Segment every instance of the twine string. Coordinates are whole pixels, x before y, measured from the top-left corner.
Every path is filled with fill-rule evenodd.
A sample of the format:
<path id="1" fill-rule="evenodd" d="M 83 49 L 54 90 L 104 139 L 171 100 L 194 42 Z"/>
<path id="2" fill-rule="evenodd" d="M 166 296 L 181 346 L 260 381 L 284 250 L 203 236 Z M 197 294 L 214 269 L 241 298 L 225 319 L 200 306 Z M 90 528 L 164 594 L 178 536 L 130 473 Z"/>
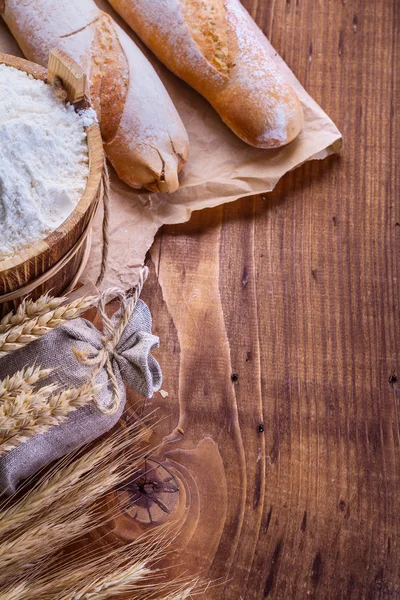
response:
<path id="1" fill-rule="evenodd" d="M 100 271 L 98 278 L 96 282 L 96 286 L 99 287 L 103 281 L 105 274 L 108 260 L 109 244 L 109 229 L 110 207 L 110 181 L 108 168 L 106 158 L 104 158 L 104 164 L 101 184 L 100 197 L 103 203 L 102 239 L 102 255 Z"/>
<path id="2" fill-rule="evenodd" d="M 95 404 L 102 413 L 111 415 L 116 413 L 121 403 L 121 395 L 118 381 L 113 368 L 112 359 L 118 357 L 117 347 L 124 331 L 133 313 L 148 275 L 148 268 L 144 267 L 140 270 L 138 283 L 131 294 L 126 294 L 118 288 L 111 288 L 99 296 L 98 311 L 103 327 L 103 334 L 101 338 L 102 347 L 97 353 L 90 357 L 81 352 L 75 351 L 75 356 L 82 364 L 93 367 L 91 375 L 91 381 L 95 384 L 96 378 L 102 369 L 105 368 L 112 391 L 112 400 L 110 405 L 106 407 L 99 402 L 98 398 L 94 399 Z M 110 318 L 107 313 L 106 308 L 107 303 L 111 298 L 120 300 L 120 308 L 117 323 Z"/>

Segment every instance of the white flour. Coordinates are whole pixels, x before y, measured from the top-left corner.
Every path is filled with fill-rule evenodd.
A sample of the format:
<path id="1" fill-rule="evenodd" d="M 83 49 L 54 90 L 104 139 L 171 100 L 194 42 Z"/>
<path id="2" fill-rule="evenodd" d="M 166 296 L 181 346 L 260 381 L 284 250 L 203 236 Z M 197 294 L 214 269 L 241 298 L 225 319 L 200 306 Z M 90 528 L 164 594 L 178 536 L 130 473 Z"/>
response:
<path id="1" fill-rule="evenodd" d="M 75 113 L 73 107 L 67 107 L 58 100 L 51 86 L 19 70 L 0 64 L 0 260 L 11 256 L 23 248 L 43 238 L 58 227 L 71 213 L 85 190 L 89 169 L 88 148 L 84 126 L 94 121 L 91 113 L 80 115 Z"/>

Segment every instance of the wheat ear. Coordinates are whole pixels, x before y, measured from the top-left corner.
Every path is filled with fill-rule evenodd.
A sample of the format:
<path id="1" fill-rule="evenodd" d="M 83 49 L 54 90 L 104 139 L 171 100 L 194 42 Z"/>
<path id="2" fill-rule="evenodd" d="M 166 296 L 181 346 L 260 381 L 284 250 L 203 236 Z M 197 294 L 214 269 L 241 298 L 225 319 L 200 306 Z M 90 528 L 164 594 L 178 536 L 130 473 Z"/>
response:
<path id="1" fill-rule="evenodd" d="M 0 381 L 0 402 L 10 401 L 22 392 L 26 392 L 30 390 L 34 384 L 50 375 L 52 371 L 51 369 L 42 369 L 40 366 L 32 365 L 16 372 L 15 374 L 7 376 L 4 380 Z"/>
<path id="2" fill-rule="evenodd" d="M 50 512 L 43 511 L 35 521 L 27 523 L 26 527 L 10 533 L 0 545 L 0 587 L 16 577 L 17 572 L 19 578 L 23 576 L 23 572 L 32 568 L 34 564 L 39 568 L 44 567 L 48 568 L 49 563 L 54 557 L 57 552 L 73 541 L 91 531 L 97 526 L 104 526 L 109 520 L 113 520 L 120 513 L 121 505 L 105 512 L 98 510 L 97 497 L 83 498 L 81 494 L 75 505 L 66 506 L 65 510 L 57 511 L 57 504 Z M 76 580 L 75 572 L 69 568 L 66 558 L 56 571 L 57 583 L 47 581 L 54 593 L 58 585 L 62 588 L 69 586 L 72 588 Z M 122 482 L 126 474 L 123 469 L 117 476 L 99 482 L 99 495 L 103 496 L 109 489 L 113 489 Z M 88 568 L 85 573 L 85 577 L 95 579 L 98 574 L 98 564 L 93 564 L 89 561 Z M 135 548 L 136 542 L 132 546 L 132 551 L 128 558 L 140 559 L 140 544 Z M 104 564 L 100 572 L 104 574 L 108 565 Z M 129 473 L 136 466 L 130 461 Z M 89 559 L 91 553 L 85 552 L 85 560 Z M 74 554 L 70 552 L 68 556 L 70 561 Z M 123 559 L 126 552 L 123 548 Z M 108 560 L 112 556 L 108 554 Z"/>
<path id="3" fill-rule="evenodd" d="M 80 500 L 77 490 L 90 488 L 90 482 L 97 482 L 99 486 L 107 471 L 109 478 L 113 479 L 111 486 L 115 483 L 113 476 L 116 469 L 114 458 L 128 446 L 134 447 L 134 442 L 143 440 L 146 433 L 139 423 L 117 431 L 101 443 L 74 460 L 71 456 L 57 464 L 55 468 L 25 496 L 17 503 L 10 506 L 4 505 L 0 509 L 0 536 L 7 534 L 19 527 L 26 526 L 27 522 L 39 519 L 50 505 L 53 509 L 53 517 L 55 509 L 66 512 L 68 508 L 65 504 L 65 498 L 78 496 L 77 500 L 71 503 L 74 508 Z M 106 484 L 105 489 L 110 489 Z"/>
<path id="4" fill-rule="evenodd" d="M 199 589 L 197 592 L 196 588 L 199 582 L 196 580 L 190 584 L 182 585 L 178 586 L 174 591 L 167 593 L 167 595 L 159 599 L 161 600 L 186 600 L 195 595 L 201 594 L 203 590 Z"/>
<path id="5" fill-rule="evenodd" d="M 57 390 L 57 385 L 48 385 L 50 386 L 45 386 L 36 391 L 31 388 L 27 391 L 23 391 L 19 394 L 8 401 L 2 402 L 0 405 L 0 429 L 12 425 L 14 420 L 22 419 L 30 415 L 48 399 L 52 393 Z"/>
<path id="6" fill-rule="evenodd" d="M 2 592 L 0 596 L 1 600 L 20 600 L 23 598 L 26 587 L 25 584 L 22 583 L 17 586 L 11 588 Z"/>
<path id="7" fill-rule="evenodd" d="M 123 483 L 136 472 L 145 455 L 141 441 L 142 425 L 137 423 L 111 435 L 99 443 L 98 447 L 78 456 L 74 454 L 60 461 L 50 475 L 44 475 L 42 480 L 23 498 L 16 499 L 16 503 L 3 512 L 0 519 L 0 532 L 3 536 L 2 556 L 12 555 L 8 561 L 5 573 L 0 575 L 0 600 L 104 600 L 128 592 L 130 600 L 183 600 L 189 597 L 190 585 L 181 581 L 169 582 L 162 571 L 154 571 L 154 562 L 160 559 L 172 537 L 171 526 L 158 528 L 127 545 L 110 551 L 108 547 L 103 551 L 96 545 L 85 547 L 80 544 L 63 554 L 63 547 L 70 539 L 64 540 L 61 529 L 55 534 L 56 528 L 89 516 L 90 520 L 87 527 L 83 524 L 82 533 L 96 527 L 108 517 L 112 516 L 112 510 L 105 515 L 100 509 L 103 505 L 95 494 L 87 502 L 84 490 L 98 488 L 98 494 L 109 491 L 110 473 L 116 477 L 111 478 L 114 485 Z M 76 491 L 79 498 L 74 502 Z"/>
<path id="8" fill-rule="evenodd" d="M 73 388 L 62 391 L 54 395 L 50 395 L 56 390 L 56 386 L 48 386 L 41 389 L 36 393 L 31 390 L 23 392 L 12 401 L 3 403 L 0 407 L 0 456 L 16 447 L 35 435 L 42 434 L 65 421 L 70 413 L 88 404 L 99 391 L 101 386 L 95 386 L 88 384 L 79 388 Z"/>
<path id="9" fill-rule="evenodd" d="M 38 316 L 24 321 L 19 325 L 13 326 L 9 329 L 0 335 L 0 358 L 23 347 L 27 344 L 38 339 L 55 328 L 71 320 L 76 318 L 90 307 L 94 305 L 97 299 L 94 295 L 89 297 L 79 298 L 70 303 L 64 304 L 56 308 Z"/>
<path id="10" fill-rule="evenodd" d="M 152 573 L 150 569 L 146 567 L 146 562 L 136 563 L 128 567 L 125 565 L 116 570 L 109 575 L 104 577 L 99 577 L 90 583 L 83 586 L 62 596 L 62 600 L 103 600 L 109 598 L 118 596 L 135 590 L 136 586 L 139 584 L 143 585 L 143 579 Z"/>
<path id="11" fill-rule="evenodd" d="M 79 537 L 83 534 L 89 523 L 93 521 L 92 516 L 90 513 L 74 518 L 63 523 L 58 523 L 49 528 L 47 524 L 41 524 L 28 530 L 23 532 L 12 540 L 8 540 L 0 544 L 0 562 L 1 566 L 0 575 L 0 582 L 5 581 L 15 573 L 16 568 L 20 572 L 32 566 L 32 562 L 37 562 L 42 558 L 51 553 L 52 554 L 75 538 Z M 46 544 L 43 544 L 43 539 L 46 539 Z"/>
<path id="12" fill-rule="evenodd" d="M 44 294 L 36 300 L 26 299 L 20 304 L 15 312 L 12 311 L 0 320 L 0 333 L 7 331 L 12 327 L 19 325 L 28 320 L 35 318 L 55 309 L 68 300 L 65 296 L 56 298 L 52 297 L 48 294 Z"/>
<path id="13" fill-rule="evenodd" d="M 97 551 L 84 553 L 80 552 L 67 554 L 64 560 L 56 565 L 56 568 L 47 571 L 41 576 L 36 576 L 22 598 L 28 600 L 34 599 L 69 600 L 86 598 L 87 594 L 104 592 L 111 594 L 110 588 L 117 583 L 122 585 L 126 577 L 130 579 L 131 592 L 134 581 L 139 582 L 139 571 L 143 576 L 150 573 L 148 562 L 159 560 L 164 553 L 167 542 L 164 532 L 169 528 L 165 528 L 158 532 L 153 531 L 147 533 L 130 543 L 112 550 L 108 550 L 105 554 Z M 163 590 L 163 582 L 155 583 L 161 576 L 161 572 L 153 570 L 151 571 L 153 583 L 142 582 L 140 589 L 153 590 Z M 79 564 L 79 573 L 75 571 Z M 140 599 L 144 598 L 141 592 Z"/>
<path id="14" fill-rule="evenodd" d="M 44 519 L 50 528 L 53 523 L 61 522 L 76 512 L 90 506 L 107 493 L 114 489 L 137 469 L 143 457 L 143 452 L 141 444 L 146 438 L 146 429 L 136 434 L 135 445 L 127 440 L 126 444 L 130 446 L 129 455 L 129 462 L 120 454 L 116 454 L 110 451 L 107 457 L 92 470 L 85 469 L 85 473 L 70 487 L 65 479 L 61 478 L 56 483 L 49 481 L 50 485 L 43 494 L 43 505 L 47 502 L 52 505 L 50 514 L 45 514 L 39 509 L 33 518 L 30 513 L 37 503 L 37 499 L 35 494 L 30 499 L 32 503 L 25 504 L 26 510 L 21 516 L 25 522 L 25 529 Z M 19 527 L 18 516 L 14 526 L 12 516 L 7 519 L 12 528 Z M 1 519 L 0 521 L 0 535 L 3 535 Z M 58 497 L 57 501 L 53 500 Z"/>
<path id="15" fill-rule="evenodd" d="M 16 577 L 20 578 L 24 571 L 31 569 L 35 563 L 39 567 L 38 563 L 47 569 L 50 561 L 54 558 L 55 554 L 73 541 L 85 535 L 97 526 L 104 525 L 120 513 L 121 505 L 107 512 L 99 511 L 96 502 L 97 498 L 92 497 L 88 507 L 83 510 L 87 503 L 78 503 L 72 510 L 53 512 L 41 515 L 35 522 L 29 523 L 26 528 L 11 532 L 0 545 L 0 587 Z M 68 563 L 65 559 L 57 570 L 57 584 L 63 587 L 68 585 L 73 586 L 75 575 L 68 567 Z M 89 563 L 85 576 L 95 578 L 98 572 L 98 564 Z M 112 489 L 123 480 L 120 474 L 113 482 Z M 57 585 L 53 582 L 51 586 L 54 592 Z M 84 558 L 89 559 L 90 553 L 86 552 Z M 102 496 L 107 490 L 107 485 L 102 491 Z M 68 556 L 70 561 L 73 555 L 71 551 Z M 104 564 L 101 572 L 104 573 L 105 566 Z"/>

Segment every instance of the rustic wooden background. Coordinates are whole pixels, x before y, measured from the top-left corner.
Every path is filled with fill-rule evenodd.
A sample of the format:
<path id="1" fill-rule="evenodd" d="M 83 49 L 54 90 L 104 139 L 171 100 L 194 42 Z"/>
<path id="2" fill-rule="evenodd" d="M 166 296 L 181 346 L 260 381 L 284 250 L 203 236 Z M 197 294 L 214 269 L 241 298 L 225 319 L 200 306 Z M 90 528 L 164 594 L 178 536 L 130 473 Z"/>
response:
<path id="1" fill-rule="evenodd" d="M 147 403 L 131 395 L 130 404 L 136 413 L 147 415 L 157 407 L 161 421 L 150 440 L 160 447 L 147 466 L 152 476 L 134 490 L 136 502 L 114 522 L 114 534 L 125 540 L 175 518 L 182 528 L 167 561 L 172 573 L 198 574 L 217 583 L 206 592 L 206 600 L 400 600 L 400 340 L 398 322 L 400 315 L 400 122 L 400 0 L 242 0 L 245 5 L 306 88 L 338 124 L 346 144 L 341 156 L 308 164 L 285 177 L 274 193 L 195 214 L 186 225 L 162 228 L 149 256 L 151 275 L 143 295 L 154 315 L 154 329 L 163 342 L 156 354 L 164 370 L 164 397 L 159 393 Z"/>
<path id="2" fill-rule="evenodd" d="M 222 583 L 205 594 L 209 600 L 400 599 L 400 403 L 400 220 L 399 119 L 400 97 L 400 4 L 399 0 L 244 0 L 244 4 L 307 89 L 336 122 L 344 135 L 345 147 L 341 156 L 306 165 L 285 177 L 274 193 L 195 214 L 188 224 L 163 228 L 151 252 L 152 275 L 144 295 L 154 315 L 154 327 L 163 344 L 157 355 L 164 369 L 165 400 L 159 394 L 144 407 L 146 412 L 158 405 L 164 418 L 154 438 L 162 443 L 159 460 L 175 478 L 168 483 L 167 470 L 160 477 L 167 482 L 162 502 L 184 524 L 174 559 L 187 573 L 200 573 Z M 169 515 L 153 503 L 153 521 L 161 521 Z M 174 480 L 181 490 L 174 492 Z"/>

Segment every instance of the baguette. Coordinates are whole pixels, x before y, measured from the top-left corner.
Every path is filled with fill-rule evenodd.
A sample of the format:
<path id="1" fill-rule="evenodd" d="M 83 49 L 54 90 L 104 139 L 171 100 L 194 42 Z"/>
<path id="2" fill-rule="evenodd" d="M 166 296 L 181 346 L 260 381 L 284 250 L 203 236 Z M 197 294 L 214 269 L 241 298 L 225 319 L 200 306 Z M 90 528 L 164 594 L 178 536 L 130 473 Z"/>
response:
<path id="1" fill-rule="evenodd" d="M 262 33 L 238 0 L 108 0 L 111 4 L 142 40 L 166 66 L 206 98 L 216 110 L 227 125 L 245 142 L 259 148 L 275 148 L 287 144 L 297 137 L 303 125 L 303 114 L 301 105 L 293 89 L 268 54 L 266 39 Z"/>
<path id="2" fill-rule="evenodd" d="M 152 191 L 173 192 L 179 187 L 178 174 L 188 156 L 188 137 L 182 122 L 167 92 L 155 71 L 147 59 L 125 32 L 91 0 L 4 0 L 2 16 L 28 59 L 46 66 L 50 50 L 55 47 L 60 48 L 79 64 L 87 75 L 87 95 L 98 115 L 106 154 L 121 179 L 134 188 L 146 188 Z"/>

